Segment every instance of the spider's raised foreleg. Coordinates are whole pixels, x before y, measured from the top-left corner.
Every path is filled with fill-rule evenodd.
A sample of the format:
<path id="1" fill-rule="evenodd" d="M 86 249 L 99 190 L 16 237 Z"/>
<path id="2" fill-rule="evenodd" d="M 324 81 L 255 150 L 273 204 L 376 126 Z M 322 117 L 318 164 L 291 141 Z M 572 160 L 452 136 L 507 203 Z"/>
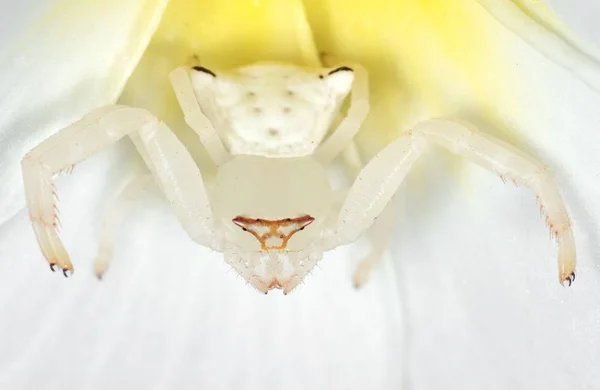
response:
<path id="1" fill-rule="evenodd" d="M 58 234 L 59 221 L 53 179 L 56 174 L 71 170 L 73 166 L 98 151 L 116 142 L 130 132 L 157 121 L 155 117 L 144 110 L 120 106 L 111 106 L 98 109 L 44 141 L 23 157 L 22 166 L 26 198 L 29 214 L 38 243 L 52 270 L 59 267 L 66 276 L 68 271 L 74 270 L 72 264 Z"/>
<path id="2" fill-rule="evenodd" d="M 513 146 L 503 141 L 481 132 L 472 125 L 461 122 L 441 119 L 423 122 L 414 128 L 413 133 L 417 136 L 421 136 L 475 163 L 496 173 L 504 180 L 524 185 L 534 191 L 539 202 L 552 236 L 558 241 L 558 257 L 559 279 L 561 283 L 566 282 L 570 285 L 575 278 L 576 256 L 575 242 L 568 214 L 558 189 L 547 166 Z"/>
<path id="3" fill-rule="evenodd" d="M 211 231 L 208 227 L 211 219 L 210 207 L 198 169 L 184 147 L 165 125 L 149 112 L 142 109 L 120 106 L 109 106 L 94 111 L 49 138 L 36 147 L 23 158 L 22 167 L 27 205 L 34 232 L 40 247 L 52 270 L 59 266 L 65 275 L 74 268 L 58 234 L 58 220 L 54 186 L 54 176 L 58 173 L 71 170 L 75 164 L 116 142 L 128 134 L 138 132 L 137 138 L 145 150 L 144 158 L 157 178 L 178 216 L 191 235 L 206 244 L 212 243 Z M 189 223 L 193 217 L 196 223 Z"/>
<path id="4" fill-rule="evenodd" d="M 484 167 L 493 171 L 503 178 L 531 188 L 536 194 L 539 200 L 552 234 L 558 240 L 559 254 L 559 281 L 571 283 L 574 279 L 576 260 L 575 246 L 569 218 L 558 190 L 545 166 L 511 145 L 478 131 L 471 126 L 457 121 L 445 120 L 430 120 L 419 124 L 386 147 L 370 161 L 354 183 L 341 209 L 335 234 L 327 248 L 355 241 L 375 220 L 383 211 L 413 164 L 419 156 L 422 147 L 428 142 L 433 142 Z"/>

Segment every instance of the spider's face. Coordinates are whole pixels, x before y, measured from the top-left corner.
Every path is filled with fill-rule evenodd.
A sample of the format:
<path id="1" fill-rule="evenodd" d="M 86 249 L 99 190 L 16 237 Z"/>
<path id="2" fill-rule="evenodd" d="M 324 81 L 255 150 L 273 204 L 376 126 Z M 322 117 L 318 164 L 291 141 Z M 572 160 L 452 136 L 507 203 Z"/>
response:
<path id="1" fill-rule="evenodd" d="M 321 237 L 328 224 L 334 199 L 325 168 L 310 157 L 290 158 L 270 158 L 243 155 L 234 157 L 220 167 L 211 194 L 211 206 L 220 233 L 225 260 L 243 277 L 260 291 L 266 292 L 274 288 L 281 289 L 286 293 L 290 291 L 307 275 L 322 255 Z"/>
<path id="2" fill-rule="evenodd" d="M 259 64 L 238 69 L 236 73 L 220 73 L 216 75 L 210 70 L 199 67 L 192 71 L 191 78 L 201 107 L 205 113 L 216 125 L 232 154 L 251 154 L 272 157 L 284 156 L 288 157 L 303 156 L 311 154 L 323 138 L 331 125 L 343 101 L 349 92 L 354 78 L 352 70 L 346 67 L 330 70 L 323 69 L 321 73 L 313 70 L 300 70 L 296 67 L 277 65 Z"/>

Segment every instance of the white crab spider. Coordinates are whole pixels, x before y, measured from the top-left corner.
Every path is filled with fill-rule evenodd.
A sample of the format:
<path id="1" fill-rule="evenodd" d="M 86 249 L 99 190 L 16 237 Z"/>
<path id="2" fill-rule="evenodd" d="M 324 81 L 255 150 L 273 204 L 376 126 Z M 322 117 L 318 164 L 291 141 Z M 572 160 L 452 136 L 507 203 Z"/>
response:
<path id="1" fill-rule="evenodd" d="M 264 292 L 277 287 L 287 293 L 297 286 L 328 250 L 354 241 L 372 226 L 375 245 L 374 254 L 359 266 L 355 282 L 360 283 L 387 241 L 395 213 L 387 206 L 405 176 L 428 143 L 438 144 L 495 172 L 503 178 L 529 187 L 536 192 L 550 229 L 559 246 L 559 281 L 573 282 L 575 266 L 575 247 L 570 221 L 559 193 L 546 167 L 509 144 L 479 132 L 470 125 L 447 119 L 428 120 L 417 125 L 384 148 L 361 171 L 342 202 L 337 202 L 326 172 L 328 164 L 350 144 L 369 111 L 367 74 L 360 66 L 323 69 L 306 69 L 280 64 L 255 64 L 225 74 L 197 66 L 190 70 L 179 68 L 171 73 L 171 80 L 187 124 L 195 131 L 218 169 L 215 179 L 204 178 L 184 146 L 163 122 L 146 110 L 122 106 L 105 107 L 92 112 L 43 142 L 24 157 L 22 163 L 28 210 L 39 245 L 53 271 L 56 265 L 66 273 L 74 268 L 58 236 L 53 185 L 53 176 L 124 137 L 130 136 L 188 235 L 199 244 L 223 253 L 225 261 L 258 290 Z M 351 90 L 351 102 L 347 115 L 329 137 L 323 140 L 344 99 Z M 126 190 L 123 199 L 147 185 L 145 179 L 139 179 Z M 112 247 L 110 233 L 102 239 L 100 249 Z M 108 230 L 117 223 L 108 218 Z"/>

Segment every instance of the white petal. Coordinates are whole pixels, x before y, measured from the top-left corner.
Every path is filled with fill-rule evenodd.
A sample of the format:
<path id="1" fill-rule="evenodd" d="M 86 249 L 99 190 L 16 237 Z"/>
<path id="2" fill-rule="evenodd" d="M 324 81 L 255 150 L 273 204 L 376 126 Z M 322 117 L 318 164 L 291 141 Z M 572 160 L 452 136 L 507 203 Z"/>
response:
<path id="1" fill-rule="evenodd" d="M 545 0 L 545 3 L 555 12 L 556 12 L 567 25 L 582 38 L 595 44 L 597 48 L 600 43 L 600 28 L 598 28 L 598 21 L 597 16 L 600 15 L 600 3 L 595 1 L 579 0 L 575 1 L 571 0 Z"/>
<path id="2" fill-rule="evenodd" d="M 550 60 L 566 69 L 585 82 L 592 88 L 600 93 L 600 62 L 588 53 L 578 46 L 578 42 L 569 40 L 567 36 L 558 31 L 553 30 L 552 25 L 546 26 L 533 19 L 515 4 L 509 1 L 478 0 L 497 21 L 516 34 Z"/>

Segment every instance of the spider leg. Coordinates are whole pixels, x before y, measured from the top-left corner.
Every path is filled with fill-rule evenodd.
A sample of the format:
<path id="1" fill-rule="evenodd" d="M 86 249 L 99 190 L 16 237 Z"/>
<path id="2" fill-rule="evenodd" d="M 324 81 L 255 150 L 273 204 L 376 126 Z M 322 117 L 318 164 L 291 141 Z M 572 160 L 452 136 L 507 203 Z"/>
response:
<path id="1" fill-rule="evenodd" d="M 357 64 L 351 67 L 354 73 L 354 81 L 352 85 L 350 105 L 346 116 L 328 138 L 321 143 L 315 151 L 313 155 L 317 160 L 324 164 L 328 164 L 338 155 L 352 144 L 354 138 L 367 116 L 369 111 L 369 99 L 368 78 L 367 71 L 361 66 Z"/>
<path id="2" fill-rule="evenodd" d="M 115 237 L 119 226 L 132 203 L 137 200 L 143 191 L 153 184 L 153 176 L 158 182 L 159 187 L 168 199 L 172 209 L 189 236 L 195 241 L 201 245 L 213 248 L 218 247 L 212 235 L 211 213 L 200 172 L 185 147 L 166 127 L 143 129 L 129 135 L 153 175 L 144 175 L 136 177 L 127 185 L 111 206 L 108 211 L 102 226 L 98 254 L 94 265 L 96 276 L 101 279 L 107 269 L 113 253 Z"/>
<path id="3" fill-rule="evenodd" d="M 185 147 L 177 137 L 171 132 L 167 126 L 162 124 L 156 126 L 143 128 L 129 135 L 154 177 L 155 181 L 169 202 L 172 210 L 191 239 L 203 246 L 218 250 L 219 243 L 213 235 L 213 222 L 211 206 L 200 170 Z"/>
<path id="4" fill-rule="evenodd" d="M 353 283 L 356 288 L 361 288 L 367 281 L 370 273 L 373 267 L 377 266 L 389 247 L 396 225 L 401 208 L 401 204 L 397 196 L 393 196 L 383 211 L 376 219 L 371 227 L 367 230 L 366 235 L 369 239 L 371 246 L 371 251 L 358 265 L 353 276 Z"/>
<path id="5" fill-rule="evenodd" d="M 158 120 L 154 116 L 144 110 L 118 106 L 108 106 L 94 111 L 47 139 L 25 155 L 21 163 L 24 181 L 26 200 L 30 218 L 39 245 L 52 270 L 57 266 L 65 273 L 74 269 L 58 233 L 59 223 L 53 179 L 56 174 L 71 170 L 73 166 L 96 152 L 116 142 L 128 133 Z"/>
<path id="6" fill-rule="evenodd" d="M 410 134 L 402 134 L 370 160 L 357 177 L 343 202 L 333 234 L 326 237 L 324 245 L 327 250 L 353 242 L 359 238 L 366 230 L 372 227 L 374 223 L 382 213 L 416 160 L 418 159 L 426 145 L 426 141 L 412 137 Z"/>
<path id="7" fill-rule="evenodd" d="M 356 177 L 365 166 L 360 155 L 358 148 L 355 142 L 352 142 L 343 152 L 342 157 L 347 171 L 352 177 Z"/>
<path id="8" fill-rule="evenodd" d="M 128 134 L 139 133 L 138 138 L 146 150 L 144 158 L 161 183 L 167 183 L 162 186 L 177 215 L 192 236 L 207 246 L 213 242 L 209 225 L 212 215 L 199 171 L 187 151 L 170 130 L 152 114 L 146 110 L 122 106 L 110 106 L 97 109 L 76 122 L 50 137 L 25 155 L 21 163 L 28 211 L 40 249 L 53 271 L 55 266 L 60 267 L 65 275 L 74 268 L 58 234 L 58 220 L 53 179 L 56 174 L 71 169 L 75 165 L 96 152 L 113 144 Z M 190 226 L 190 218 L 195 218 L 195 222 Z"/>
<path id="9" fill-rule="evenodd" d="M 423 122 L 415 127 L 413 131 L 415 135 L 421 135 L 425 138 L 487 169 L 516 184 L 521 184 L 531 189 L 536 195 L 542 209 L 552 237 L 556 238 L 558 246 L 558 257 L 559 281 L 563 283 L 568 281 L 569 285 L 573 282 L 576 263 L 576 249 L 570 219 L 559 191 L 547 166 L 513 146 L 503 141 L 481 132 L 472 125 L 462 122 L 447 120 L 432 120 Z"/>
<path id="10" fill-rule="evenodd" d="M 209 119 L 202 111 L 199 104 L 198 99 L 194 92 L 187 70 L 180 67 L 170 73 L 170 79 L 178 100 L 183 112 L 186 123 L 198 134 L 201 142 L 207 151 L 212 160 L 216 165 L 220 165 L 230 159 L 230 154 L 225 147 L 222 140 Z M 205 70 L 211 73 L 206 75 L 209 77 L 215 77 L 212 72 Z"/>
<path id="11" fill-rule="evenodd" d="M 152 183 L 152 176 L 148 174 L 135 176 L 114 200 L 108 209 L 103 219 L 100 229 L 100 233 L 97 256 L 94 263 L 94 268 L 96 276 L 101 280 L 109 266 L 110 261 L 113 255 L 116 238 L 118 230 L 131 206 Z"/>
<path id="12" fill-rule="evenodd" d="M 546 215 L 546 220 L 552 235 L 558 243 L 559 282 L 573 282 L 576 261 L 576 256 L 574 239 L 569 218 L 560 194 L 546 166 L 509 144 L 476 130 L 471 125 L 449 120 L 429 120 L 419 124 L 411 131 L 402 135 L 376 155 L 366 166 L 355 181 L 341 209 L 336 230 L 325 245 L 329 248 L 355 241 L 365 230 L 372 226 L 376 218 L 381 214 L 415 161 L 419 156 L 426 143 L 431 142 L 439 145 L 506 178 L 528 187 L 535 192 Z"/>

